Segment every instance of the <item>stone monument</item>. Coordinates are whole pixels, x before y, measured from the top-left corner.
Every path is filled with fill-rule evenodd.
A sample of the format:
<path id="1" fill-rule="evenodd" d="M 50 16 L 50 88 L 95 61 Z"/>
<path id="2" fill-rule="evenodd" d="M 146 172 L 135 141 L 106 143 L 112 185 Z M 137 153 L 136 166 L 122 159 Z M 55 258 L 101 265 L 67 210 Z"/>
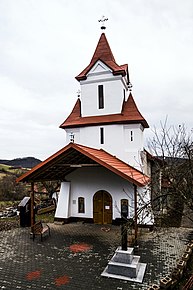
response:
<path id="1" fill-rule="evenodd" d="M 130 248 L 128 247 L 126 251 L 121 249 L 121 247 L 118 247 L 115 252 L 115 253 L 109 262 L 107 266 L 101 275 L 105 277 L 107 277 L 121 279 L 135 282 L 142 283 L 146 267 L 146 264 L 140 262 L 140 256 L 138 256 L 134 255 L 134 248 Z"/>

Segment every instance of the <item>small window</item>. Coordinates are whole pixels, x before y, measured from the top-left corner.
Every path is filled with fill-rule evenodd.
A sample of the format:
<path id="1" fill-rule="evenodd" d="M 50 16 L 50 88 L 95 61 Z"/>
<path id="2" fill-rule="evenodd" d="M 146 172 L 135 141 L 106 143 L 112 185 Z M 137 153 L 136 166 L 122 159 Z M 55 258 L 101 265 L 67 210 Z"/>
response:
<path id="1" fill-rule="evenodd" d="M 78 200 L 78 213 L 85 213 L 85 202 L 83 197 L 79 197 Z"/>
<path id="2" fill-rule="evenodd" d="M 130 134 L 130 141 L 133 141 L 133 131 L 131 131 Z"/>
<path id="3" fill-rule="evenodd" d="M 104 144 L 104 128 L 100 128 L 100 144 Z"/>
<path id="4" fill-rule="evenodd" d="M 104 98 L 103 85 L 99 85 L 98 88 L 98 95 L 99 105 L 99 109 L 103 109 L 104 107 Z"/>
<path id="5" fill-rule="evenodd" d="M 128 217 L 128 200 L 126 199 L 121 199 L 121 217 L 126 218 Z"/>
<path id="6" fill-rule="evenodd" d="M 125 89 L 123 89 L 123 90 L 124 102 L 125 100 Z"/>

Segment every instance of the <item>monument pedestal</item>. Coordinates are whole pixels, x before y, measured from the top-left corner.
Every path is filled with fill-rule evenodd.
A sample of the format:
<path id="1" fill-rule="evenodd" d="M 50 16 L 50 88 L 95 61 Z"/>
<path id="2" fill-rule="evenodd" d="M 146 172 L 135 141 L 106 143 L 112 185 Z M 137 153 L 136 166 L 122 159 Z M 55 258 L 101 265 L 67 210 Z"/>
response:
<path id="1" fill-rule="evenodd" d="M 133 248 L 127 248 L 127 251 L 125 251 L 121 250 L 121 247 L 118 247 L 114 255 L 110 261 L 109 261 L 107 266 L 101 275 L 107 277 L 115 278 L 120 279 L 142 283 L 146 267 L 146 264 L 142 263 L 140 263 L 140 256 L 137 256 L 133 254 Z"/>

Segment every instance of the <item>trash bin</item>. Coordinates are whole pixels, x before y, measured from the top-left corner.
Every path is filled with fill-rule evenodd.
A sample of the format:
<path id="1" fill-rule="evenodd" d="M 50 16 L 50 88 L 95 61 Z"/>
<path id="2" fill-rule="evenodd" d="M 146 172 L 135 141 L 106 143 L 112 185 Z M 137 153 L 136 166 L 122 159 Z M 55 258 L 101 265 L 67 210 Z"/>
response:
<path id="1" fill-rule="evenodd" d="M 27 227 L 31 226 L 31 198 L 29 197 L 24 197 L 20 203 L 19 202 L 18 208 L 20 212 L 20 226 L 23 227 Z"/>

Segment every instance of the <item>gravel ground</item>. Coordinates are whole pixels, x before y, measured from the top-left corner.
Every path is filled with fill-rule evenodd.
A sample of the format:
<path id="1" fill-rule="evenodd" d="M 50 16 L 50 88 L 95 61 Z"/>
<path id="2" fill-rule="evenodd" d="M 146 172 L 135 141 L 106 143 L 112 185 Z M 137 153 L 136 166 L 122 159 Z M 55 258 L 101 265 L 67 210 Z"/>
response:
<path id="1" fill-rule="evenodd" d="M 16 219 L 11 220 L 9 219 L 10 220 L 2 219 L 0 221 L 0 231 L 5 231 L 10 230 L 12 229 L 17 228 L 21 225 L 19 225 L 19 221 L 20 220 Z"/>

